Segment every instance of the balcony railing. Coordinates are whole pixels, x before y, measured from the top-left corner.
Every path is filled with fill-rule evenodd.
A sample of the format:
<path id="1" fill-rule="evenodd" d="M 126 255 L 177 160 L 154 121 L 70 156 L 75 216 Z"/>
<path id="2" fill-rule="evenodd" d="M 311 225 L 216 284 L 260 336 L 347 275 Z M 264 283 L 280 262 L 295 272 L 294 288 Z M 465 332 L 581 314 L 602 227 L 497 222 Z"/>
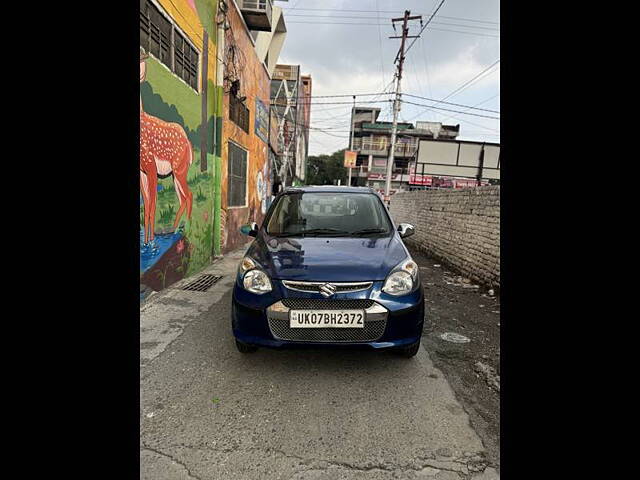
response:
<path id="1" fill-rule="evenodd" d="M 239 0 L 239 6 L 245 21 L 250 30 L 265 31 L 271 31 L 272 21 L 272 0 Z"/>
<path id="2" fill-rule="evenodd" d="M 381 152 L 386 150 L 388 146 L 386 138 L 381 139 L 359 138 L 354 138 L 353 146 L 354 150 L 368 151 Z"/>
<path id="3" fill-rule="evenodd" d="M 386 138 L 379 139 L 361 138 L 354 138 L 353 145 L 353 149 L 358 150 L 364 154 L 373 153 L 371 154 L 382 153 L 387 154 L 389 145 Z M 394 151 L 395 156 L 408 157 L 413 157 L 417 151 L 417 143 L 413 142 L 409 143 L 401 142 L 396 144 Z"/>
<path id="4" fill-rule="evenodd" d="M 397 143 L 394 150 L 394 154 L 397 156 L 410 157 L 414 156 L 417 150 L 417 145 L 413 143 Z"/>

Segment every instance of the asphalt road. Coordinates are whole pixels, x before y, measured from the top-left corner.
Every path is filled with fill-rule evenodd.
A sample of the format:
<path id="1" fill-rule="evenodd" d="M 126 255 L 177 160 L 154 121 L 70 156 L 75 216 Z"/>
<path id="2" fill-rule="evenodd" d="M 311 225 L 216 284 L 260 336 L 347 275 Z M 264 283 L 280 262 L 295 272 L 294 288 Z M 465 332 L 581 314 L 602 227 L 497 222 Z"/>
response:
<path id="1" fill-rule="evenodd" d="M 486 451 L 444 376 L 433 364 L 424 347 L 412 360 L 385 353 L 365 351 L 317 350 L 274 351 L 265 349 L 243 356 L 235 348 L 230 326 L 231 284 L 242 252 L 236 252 L 204 271 L 225 276 L 207 292 L 181 291 L 180 284 L 154 295 L 141 306 L 140 427 L 141 479 L 157 480 L 174 479 L 418 479 L 453 480 L 473 478 L 486 480 L 498 478 L 494 469 L 486 466 Z"/>
<path id="2" fill-rule="evenodd" d="M 435 366 L 442 371 L 465 410 L 470 416 L 471 425 L 482 440 L 486 450 L 489 464 L 499 469 L 500 461 L 500 393 L 499 389 L 500 361 L 500 298 L 490 294 L 487 288 L 474 286 L 472 282 L 468 283 L 461 282 L 462 277 L 450 271 L 438 261 L 427 256 L 413 248 L 409 247 L 414 260 L 418 263 L 424 283 L 427 315 L 422 342 Z M 468 337 L 469 342 L 460 344 L 444 341 L 441 336 L 449 332 Z M 485 369 L 491 370 L 489 376 Z"/>

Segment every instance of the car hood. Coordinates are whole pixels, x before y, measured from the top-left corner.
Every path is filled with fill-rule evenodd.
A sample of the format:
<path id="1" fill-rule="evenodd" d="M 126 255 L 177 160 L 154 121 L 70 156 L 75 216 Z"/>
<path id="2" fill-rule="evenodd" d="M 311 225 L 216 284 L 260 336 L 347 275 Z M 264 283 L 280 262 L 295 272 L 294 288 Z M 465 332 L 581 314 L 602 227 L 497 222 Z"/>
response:
<path id="1" fill-rule="evenodd" d="M 387 237 L 350 237 L 346 238 L 328 237 L 297 237 L 293 238 L 271 237 L 261 233 L 246 253 L 259 262 L 271 278 L 307 281 L 369 281 L 384 280 L 392 269 L 408 256 L 408 252 L 397 234 Z"/>

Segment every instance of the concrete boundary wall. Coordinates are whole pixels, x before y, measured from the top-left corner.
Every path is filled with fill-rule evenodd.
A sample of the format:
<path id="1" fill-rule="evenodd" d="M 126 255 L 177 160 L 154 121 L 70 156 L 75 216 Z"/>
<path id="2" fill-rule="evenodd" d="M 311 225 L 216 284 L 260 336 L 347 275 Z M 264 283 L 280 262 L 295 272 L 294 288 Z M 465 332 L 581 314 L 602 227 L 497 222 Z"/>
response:
<path id="1" fill-rule="evenodd" d="M 488 186 L 456 190 L 426 190 L 398 193 L 391 197 L 390 212 L 396 224 L 405 222 L 415 225 L 416 233 L 405 240 L 406 244 L 417 248 L 474 281 L 487 286 L 499 288 L 500 284 L 500 186 Z"/>

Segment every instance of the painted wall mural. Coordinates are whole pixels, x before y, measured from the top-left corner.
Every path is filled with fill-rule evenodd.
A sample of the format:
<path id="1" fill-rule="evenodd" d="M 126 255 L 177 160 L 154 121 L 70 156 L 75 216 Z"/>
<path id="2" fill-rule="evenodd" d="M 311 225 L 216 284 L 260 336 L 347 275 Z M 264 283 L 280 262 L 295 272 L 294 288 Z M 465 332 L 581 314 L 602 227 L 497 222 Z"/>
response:
<path id="1" fill-rule="evenodd" d="M 217 0 L 157 0 L 164 18 L 170 18 L 173 26 L 192 44 L 198 54 L 198 81 L 196 87 L 186 82 L 168 66 L 173 63 L 157 58 L 150 43 L 144 43 L 141 34 L 140 77 L 140 283 L 141 299 L 152 291 L 157 291 L 201 270 L 210 263 L 219 243 L 219 236 L 213 225 L 220 220 L 216 213 L 216 194 L 220 195 L 219 178 L 215 171 L 220 168 L 220 152 L 215 141 L 221 127 L 221 88 L 216 85 L 216 39 L 215 16 Z M 153 8 L 141 3 L 141 18 L 144 9 Z"/>
<path id="2" fill-rule="evenodd" d="M 224 219 L 224 227 L 221 223 L 222 242 L 222 253 L 227 252 L 245 244 L 249 239 L 239 232 L 240 225 L 250 222 L 262 223 L 266 210 L 265 199 L 268 188 L 268 111 L 267 107 L 270 103 L 270 77 L 264 66 L 257 56 L 250 35 L 235 5 L 230 3 L 226 17 L 231 27 L 225 32 L 224 59 L 240 59 L 236 62 L 230 60 L 225 63 L 225 76 L 232 80 L 239 80 L 238 98 L 244 97 L 244 103 L 249 111 L 249 128 L 247 133 L 229 118 L 229 98 L 232 93 L 226 88 L 224 95 L 224 115 L 222 149 L 222 210 L 221 215 Z M 227 202 L 228 172 L 228 146 L 230 140 L 246 151 L 248 162 L 246 174 L 247 195 L 245 207 L 229 207 Z M 243 52 L 240 56 L 236 52 Z"/>
<path id="3" fill-rule="evenodd" d="M 255 103 L 255 118 L 254 122 L 255 126 L 255 134 L 259 136 L 265 143 L 268 143 L 269 129 L 269 110 L 265 104 L 258 98 L 256 98 Z"/>
<path id="4" fill-rule="evenodd" d="M 193 161 L 193 148 L 184 130 L 179 124 L 167 122 L 146 113 L 140 97 L 140 186 L 144 207 L 144 244 L 153 244 L 154 238 L 158 177 L 172 175 L 176 194 L 179 202 L 179 207 L 173 225 L 174 232 L 177 228 L 182 215 L 186 210 L 188 219 L 191 219 L 193 195 L 187 182 L 187 172 Z M 146 80 L 146 61 L 149 55 L 141 52 L 140 59 L 140 84 Z"/>
<path id="5" fill-rule="evenodd" d="M 222 251 L 226 251 L 227 241 L 227 234 L 226 236 L 227 228 L 227 212 L 225 209 L 221 209 L 220 216 L 220 236 L 221 240 L 220 243 Z"/>
<path id="6" fill-rule="evenodd" d="M 271 196 L 271 187 L 272 189 L 270 178 L 270 160 L 267 154 L 267 160 L 264 164 L 262 171 L 258 172 L 257 188 L 258 196 L 260 200 L 261 206 L 261 211 L 262 215 L 265 215 L 270 204 Z"/>

